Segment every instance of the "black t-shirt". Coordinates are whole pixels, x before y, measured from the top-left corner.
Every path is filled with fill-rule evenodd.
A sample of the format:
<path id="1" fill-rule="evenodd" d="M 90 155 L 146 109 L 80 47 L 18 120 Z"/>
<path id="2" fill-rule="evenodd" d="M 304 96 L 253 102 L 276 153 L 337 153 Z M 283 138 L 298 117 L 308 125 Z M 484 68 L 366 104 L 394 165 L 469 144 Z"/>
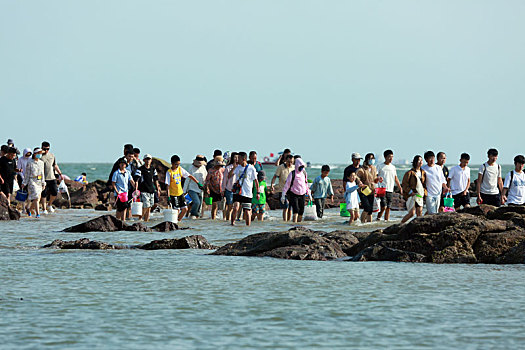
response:
<path id="1" fill-rule="evenodd" d="M 16 160 L 12 159 L 12 160 L 4 156 L 0 158 L 0 175 L 6 183 L 10 183 L 15 179 L 16 175 Z"/>
<path id="2" fill-rule="evenodd" d="M 449 169 L 444 165 L 442 167 L 443 169 L 443 173 L 445 177 L 445 179 L 448 179 L 449 173 Z"/>
<path id="3" fill-rule="evenodd" d="M 136 172 L 134 178 L 138 181 L 139 185 L 138 184 L 139 191 L 147 193 L 154 193 L 156 190 L 155 186 L 155 182 L 158 181 L 158 175 L 156 169 L 152 167 L 148 168 L 144 165 L 139 167 Z"/>
<path id="4" fill-rule="evenodd" d="M 352 164 L 348 166 L 344 169 L 343 181 L 347 181 L 346 179 L 348 178 L 350 171 L 357 172 L 358 169 L 362 167 L 361 166 L 357 167 L 357 168 L 352 165 L 354 164 Z"/>

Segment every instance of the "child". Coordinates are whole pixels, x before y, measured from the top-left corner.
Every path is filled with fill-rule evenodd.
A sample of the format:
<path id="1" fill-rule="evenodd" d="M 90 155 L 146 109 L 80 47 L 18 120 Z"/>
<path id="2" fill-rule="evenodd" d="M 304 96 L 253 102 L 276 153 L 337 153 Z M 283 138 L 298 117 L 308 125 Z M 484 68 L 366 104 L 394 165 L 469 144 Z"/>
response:
<path id="1" fill-rule="evenodd" d="M 359 196 L 357 190 L 360 187 L 365 187 L 357 177 L 355 171 L 351 171 L 348 173 L 345 191 L 345 200 L 347 205 L 347 209 L 350 214 L 349 225 L 358 220 L 359 218 Z"/>
<path id="2" fill-rule="evenodd" d="M 128 201 L 124 202 L 117 196 L 121 193 L 128 193 L 129 189 L 129 184 L 130 182 L 135 189 L 136 185 L 132 178 L 130 173 L 126 168 L 128 164 L 127 163 L 126 159 L 123 158 L 119 160 L 119 169 L 114 172 L 112 178 L 112 185 L 115 192 L 115 196 L 117 197 L 116 204 L 116 218 L 125 221 L 127 216 L 127 212 L 130 206 Z"/>
<path id="3" fill-rule="evenodd" d="M 266 198 L 266 191 L 267 187 L 265 173 L 262 169 L 257 175 L 257 178 L 259 182 L 259 189 L 253 187 L 252 208 L 252 222 L 257 217 L 259 221 L 263 221 L 265 212 Z M 260 195 L 259 199 L 257 199 L 257 193 L 261 194 Z"/>
<path id="4" fill-rule="evenodd" d="M 331 202 L 333 202 L 333 190 L 330 178 L 328 176 L 331 168 L 327 165 L 323 165 L 321 169 L 321 175 L 315 178 L 312 185 L 311 190 L 314 200 L 314 204 L 316 205 L 317 215 L 318 218 L 322 218 L 323 216 L 324 209 L 327 196 L 331 196 L 330 197 Z"/>
<path id="5" fill-rule="evenodd" d="M 82 173 L 81 175 L 74 179 L 76 180 L 73 181 L 78 182 L 79 182 L 83 184 L 88 184 L 87 178 L 87 174 L 86 173 Z"/>
<path id="6" fill-rule="evenodd" d="M 180 157 L 174 154 L 171 158 L 171 168 L 166 172 L 165 183 L 168 187 L 168 203 L 172 208 L 180 210 L 178 217 L 178 221 L 182 220 L 187 211 L 187 207 L 182 187 L 182 178 L 189 178 L 197 184 L 199 189 L 203 189 L 204 187 L 196 178 L 180 166 Z"/>

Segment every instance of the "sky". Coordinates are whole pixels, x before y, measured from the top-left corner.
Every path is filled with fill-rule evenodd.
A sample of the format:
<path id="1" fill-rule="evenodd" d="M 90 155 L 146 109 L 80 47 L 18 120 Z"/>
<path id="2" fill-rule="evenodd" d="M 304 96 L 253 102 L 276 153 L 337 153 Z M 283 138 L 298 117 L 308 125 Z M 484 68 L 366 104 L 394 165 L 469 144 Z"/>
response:
<path id="1" fill-rule="evenodd" d="M 187 163 L 199 152 L 210 157 L 214 149 L 258 151 L 260 158 L 287 148 L 314 163 L 348 163 L 352 152 L 381 154 L 386 149 L 393 149 L 396 158 L 409 159 L 428 150 L 447 152 L 450 163 L 463 152 L 471 153 L 473 163 L 482 163 L 489 147 L 499 148 L 501 163 L 511 163 L 514 155 L 525 153 L 523 138 L 525 107 L 525 1 L 462 0 L 436 1 L 414 0 L 311 1 L 307 0 L 119 1 L 104 0 L 86 1 L 0 1 L 0 142 L 12 137 L 18 147 L 34 147 L 47 139 L 60 162 L 111 162 L 121 155 L 124 143 L 132 143 L 144 152 L 166 159 L 176 153 Z"/>

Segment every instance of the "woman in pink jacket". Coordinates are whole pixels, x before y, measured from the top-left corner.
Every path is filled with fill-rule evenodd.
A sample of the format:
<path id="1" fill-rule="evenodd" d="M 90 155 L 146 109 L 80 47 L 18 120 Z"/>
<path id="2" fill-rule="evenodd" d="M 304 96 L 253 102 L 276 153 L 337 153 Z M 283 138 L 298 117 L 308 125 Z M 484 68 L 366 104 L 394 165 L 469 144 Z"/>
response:
<path id="1" fill-rule="evenodd" d="M 293 223 L 301 222 L 304 212 L 306 195 L 310 195 L 307 179 L 307 174 L 304 169 L 306 164 L 304 162 L 300 157 L 295 160 L 295 170 L 289 174 L 282 192 L 281 202 L 285 202 L 286 196 L 292 208 L 293 216 Z"/>

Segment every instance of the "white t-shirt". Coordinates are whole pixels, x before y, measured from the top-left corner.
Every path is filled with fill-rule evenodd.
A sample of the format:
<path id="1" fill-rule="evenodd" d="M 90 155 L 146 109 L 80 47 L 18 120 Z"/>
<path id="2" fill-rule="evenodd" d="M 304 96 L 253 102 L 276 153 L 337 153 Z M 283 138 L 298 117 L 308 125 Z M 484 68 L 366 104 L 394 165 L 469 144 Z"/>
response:
<path id="1" fill-rule="evenodd" d="M 523 171 L 519 173 L 514 171 L 512 182 L 512 186 L 510 183 L 511 177 L 511 172 L 509 172 L 505 178 L 504 187 L 509 189 L 507 196 L 507 204 L 514 204 L 521 205 L 525 203 L 525 174 Z"/>
<path id="2" fill-rule="evenodd" d="M 468 181 L 470 178 L 470 169 L 467 165 L 464 170 L 458 165 L 457 165 L 450 169 L 448 177 L 451 181 L 450 182 L 450 186 L 452 195 L 456 195 L 462 193 L 467 187 Z"/>
<path id="3" fill-rule="evenodd" d="M 378 176 L 383 177 L 383 181 L 382 185 L 386 187 L 386 191 L 388 192 L 392 192 L 394 191 L 395 181 L 395 177 L 397 176 L 396 167 L 392 164 L 387 164 L 383 163 L 378 166 Z"/>
<path id="4" fill-rule="evenodd" d="M 498 178 L 501 177 L 501 167 L 496 163 L 489 165 L 488 163 L 484 163 L 484 164 L 480 166 L 478 174 L 482 174 L 485 172 L 481 186 L 480 191 L 484 194 L 495 195 L 499 194 L 498 183 Z"/>
<path id="5" fill-rule="evenodd" d="M 242 183 L 241 191 L 241 195 L 245 197 L 252 198 L 253 196 L 253 183 L 257 178 L 257 171 L 253 165 L 248 165 L 245 173 L 243 178 L 241 180 L 241 177 L 244 172 L 245 166 L 239 165 L 234 171 L 234 175 L 236 179 L 240 179 L 239 183 Z"/>
<path id="6" fill-rule="evenodd" d="M 345 193 L 345 198 L 347 205 L 347 210 L 358 209 L 359 209 L 359 199 L 358 192 L 359 191 L 355 190 L 353 192 L 349 193 Z M 347 182 L 346 185 L 345 192 L 352 188 L 356 186 L 356 182 L 355 181 L 353 182 Z"/>
<path id="7" fill-rule="evenodd" d="M 444 176 L 442 167 L 436 164 L 431 167 L 427 165 L 422 166 L 422 168 L 426 173 L 426 188 L 429 196 L 435 197 L 441 195 L 443 187 L 442 188 L 443 184 L 446 184 L 446 180 Z"/>

